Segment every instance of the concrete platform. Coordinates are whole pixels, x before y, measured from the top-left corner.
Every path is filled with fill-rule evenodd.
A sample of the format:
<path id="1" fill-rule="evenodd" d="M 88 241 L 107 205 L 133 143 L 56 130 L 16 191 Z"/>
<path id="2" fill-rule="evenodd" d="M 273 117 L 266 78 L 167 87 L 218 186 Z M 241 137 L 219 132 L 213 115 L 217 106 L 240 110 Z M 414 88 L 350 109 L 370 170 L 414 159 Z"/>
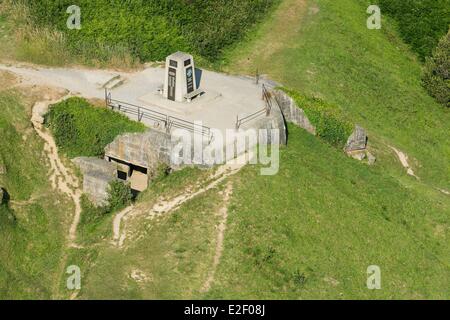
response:
<path id="1" fill-rule="evenodd" d="M 143 105 L 157 108 L 166 110 L 170 114 L 175 113 L 182 117 L 184 116 L 188 116 L 193 113 L 204 110 L 214 104 L 223 99 L 223 97 L 220 93 L 210 90 L 205 92 L 200 96 L 197 97 L 190 102 L 181 103 L 169 100 L 164 98 L 163 95 L 157 92 L 150 93 L 144 96 L 139 98 Z"/>
<path id="2" fill-rule="evenodd" d="M 98 87 L 118 75 L 126 82 L 111 90 L 112 98 L 133 104 L 149 108 L 153 110 L 189 121 L 202 121 L 203 125 L 220 130 L 231 129 L 235 128 L 236 116 L 242 117 L 258 111 L 264 108 L 261 85 L 256 85 L 253 79 L 243 77 L 231 76 L 205 70 L 196 70 L 200 89 L 205 90 L 205 95 L 194 100 L 190 103 L 180 103 L 169 101 L 162 101 L 158 93 L 164 82 L 164 68 L 154 67 L 133 73 L 119 72 L 104 70 L 57 68 L 15 67 L 0 65 L 1 69 L 10 71 L 21 76 L 24 83 L 52 86 L 69 90 L 73 93 L 88 98 L 104 99 L 104 89 Z M 135 115 L 129 115 L 131 119 L 137 120 Z M 150 128 L 153 123 L 147 123 Z"/>
<path id="3" fill-rule="evenodd" d="M 149 68 L 129 78 L 126 84 L 112 91 L 112 97 L 115 99 L 150 108 L 150 109 L 193 122 L 202 121 L 203 125 L 220 130 L 234 129 L 237 116 L 243 117 L 263 109 L 265 104 L 262 98 L 262 85 L 257 85 L 250 79 L 237 77 L 204 70 L 200 71 L 201 75 L 199 82 L 200 88 L 206 93 L 190 102 L 176 102 L 164 99 L 158 92 L 164 82 L 164 68 Z"/>

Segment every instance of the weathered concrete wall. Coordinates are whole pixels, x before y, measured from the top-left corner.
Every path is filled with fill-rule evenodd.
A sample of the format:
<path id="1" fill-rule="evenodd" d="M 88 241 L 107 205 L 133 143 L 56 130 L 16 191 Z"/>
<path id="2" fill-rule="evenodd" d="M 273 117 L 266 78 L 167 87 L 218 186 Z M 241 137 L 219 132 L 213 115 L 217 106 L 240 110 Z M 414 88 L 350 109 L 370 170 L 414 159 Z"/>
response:
<path id="1" fill-rule="evenodd" d="M 110 144 L 105 149 L 105 159 L 114 158 L 141 167 L 146 168 L 150 177 L 155 169 L 161 164 L 165 164 L 176 170 L 186 166 L 195 166 L 207 168 L 212 166 L 216 155 L 214 150 L 221 150 L 224 160 L 230 160 L 241 153 L 248 150 L 238 150 L 241 152 L 234 155 L 227 154 L 227 148 L 236 149 L 237 141 L 223 141 L 221 142 L 216 139 L 210 140 L 206 137 L 202 138 L 202 147 L 211 146 L 211 152 L 206 152 L 201 159 L 198 154 L 194 152 L 194 134 L 184 131 L 189 135 L 182 137 L 178 137 L 175 132 L 168 134 L 157 129 L 153 129 L 149 128 L 145 133 L 126 134 L 119 136 Z M 273 100 L 273 108 L 269 116 L 265 115 L 247 124 L 248 129 L 263 129 L 268 130 L 269 144 L 274 143 L 270 140 L 271 134 L 271 129 L 279 129 L 280 135 L 280 144 L 286 144 L 286 127 L 282 113 L 275 100 Z M 180 144 L 184 137 L 190 140 L 190 158 L 184 159 L 186 145 L 179 151 Z M 172 157 L 180 161 L 180 164 L 174 163 Z M 215 143 L 221 144 L 216 147 Z M 245 126 L 241 129 L 246 130 Z"/>
<path id="2" fill-rule="evenodd" d="M 302 128 L 306 130 L 311 134 L 316 135 L 316 129 L 314 125 L 310 122 L 303 109 L 301 109 L 291 97 L 281 90 L 274 89 L 272 93 L 275 99 L 280 107 L 286 121 L 291 122 Z"/>
<path id="3" fill-rule="evenodd" d="M 310 133 L 316 136 L 316 127 L 310 122 L 303 109 L 301 109 L 291 97 L 282 90 L 273 89 L 272 94 L 277 102 L 286 121 L 294 124 L 304 129 Z M 375 156 L 370 153 L 367 149 L 368 136 L 365 129 L 357 125 L 356 124 L 355 129 L 348 139 L 344 151 L 348 155 L 360 161 L 367 157 L 369 164 L 374 164 L 376 160 Z"/>
<path id="4" fill-rule="evenodd" d="M 150 129 L 144 133 L 132 133 L 119 136 L 110 144 L 105 149 L 105 157 L 109 157 L 114 158 L 151 170 L 157 167 L 161 163 L 170 163 L 170 155 L 175 143 L 171 141 L 171 136 L 167 133 L 152 129 Z"/>
<path id="5" fill-rule="evenodd" d="M 368 138 L 365 129 L 357 125 L 356 124 L 355 129 L 348 139 L 345 147 L 344 150 L 346 152 L 358 151 L 366 149 L 367 145 Z"/>
<path id="6" fill-rule="evenodd" d="M 108 194 L 108 189 L 110 182 L 116 179 L 116 175 L 117 169 L 115 165 L 102 159 L 96 158 L 81 157 L 73 159 L 73 161 L 80 169 L 83 174 L 83 191 L 95 205 L 100 206 L 107 204 Z"/>

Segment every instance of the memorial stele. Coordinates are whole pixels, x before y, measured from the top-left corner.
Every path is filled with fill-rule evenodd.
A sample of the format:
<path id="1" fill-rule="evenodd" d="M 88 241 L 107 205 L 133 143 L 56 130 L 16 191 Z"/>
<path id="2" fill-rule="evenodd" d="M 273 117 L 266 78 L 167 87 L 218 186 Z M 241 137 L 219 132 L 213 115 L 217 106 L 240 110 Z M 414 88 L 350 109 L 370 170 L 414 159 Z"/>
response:
<path id="1" fill-rule="evenodd" d="M 197 81 L 193 56 L 189 54 L 181 52 L 176 52 L 176 53 L 169 55 L 166 59 L 165 78 L 163 95 L 166 99 L 178 102 L 190 101 L 202 92 L 197 87 Z"/>

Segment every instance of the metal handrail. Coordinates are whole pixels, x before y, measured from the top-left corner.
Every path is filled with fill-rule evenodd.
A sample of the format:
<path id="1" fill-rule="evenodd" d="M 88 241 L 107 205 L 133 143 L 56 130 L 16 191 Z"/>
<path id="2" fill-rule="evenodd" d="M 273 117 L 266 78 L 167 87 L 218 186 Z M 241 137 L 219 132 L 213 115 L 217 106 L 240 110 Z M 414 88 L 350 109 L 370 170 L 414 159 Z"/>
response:
<path id="1" fill-rule="evenodd" d="M 272 99 L 270 94 L 264 84 L 262 86 L 262 99 L 263 99 L 265 103 L 265 107 L 262 109 L 256 112 L 246 116 L 242 118 L 236 117 L 236 129 L 238 129 L 244 124 L 264 114 L 267 116 L 269 116 L 271 112 L 272 106 Z"/>
<path id="2" fill-rule="evenodd" d="M 211 128 L 206 126 L 196 124 L 192 122 L 165 114 L 151 109 L 118 100 L 112 99 L 110 91 L 109 93 L 105 88 L 105 100 L 106 106 L 114 110 L 124 113 L 132 114 L 137 116 L 139 123 L 144 119 L 152 120 L 158 124 L 158 125 L 163 124 L 167 133 L 170 133 L 172 128 L 178 128 L 183 129 L 206 136 L 211 140 L 212 140 Z"/>

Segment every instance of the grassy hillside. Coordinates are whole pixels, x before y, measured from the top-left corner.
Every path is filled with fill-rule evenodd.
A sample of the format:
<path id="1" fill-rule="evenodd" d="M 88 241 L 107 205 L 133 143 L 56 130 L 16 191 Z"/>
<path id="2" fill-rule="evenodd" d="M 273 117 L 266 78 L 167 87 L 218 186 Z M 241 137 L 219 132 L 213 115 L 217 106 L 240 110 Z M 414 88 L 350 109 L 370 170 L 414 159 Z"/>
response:
<path id="1" fill-rule="evenodd" d="M 343 298 L 448 298 L 450 294 L 447 284 L 450 280 L 449 249 L 449 224 L 450 200 L 448 196 L 433 190 L 409 177 L 393 177 L 381 166 L 370 167 L 349 158 L 333 147 L 298 128 L 290 126 L 290 141 L 288 147 L 281 150 L 280 172 L 275 176 L 260 176 L 259 167 L 249 166 L 236 176 L 228 179 L 233 185 L 233 197 L 228 207 L 229 215 L 225 237 L 224 252 L 211 289 L 205 293 L 200 290 L 212 267 L 212 256 L 216 238 L 222 186 L 189 201 L 173 212 L 152 220 L 145 214 L 159 197 L 169 198 L 188 186 L 198 184 L 203 178 L 191 170 L 179 172 L 155 183 L 137 204 L 146 208 L 128 224 L 129 235 L 124 249 L 115 248 L 109 244 L 111 220 L 106 224 L 106 232 L 95 245 L 73 253 L 69 261 L 82 266 L 85 273 L 84 284 L 78 297 L 83 299 L 104 298 L 159 299 L 190 298 L 237 299 L 270 298 L 276 299 Z M 382 271 L 382 291 L 372 291 L 366 287 L 368 265 L 379 265 Z"/>
<path id="2" fill-rule="evenodd" d="M 317 97 L 326 102 L 340 106 L 351 119 L 368 129 L 370 150 L 378 157 L 375 166 L 368 166 L 344 155 L 341 151 L 295 127 L 289 125 L 289 145 L 281 150 L 280 171 L 276 176 L 260 176 L 259 167 L 249 166 L 228 180 L 233 186 L 223 252 L 211 290 L 205 293 L 200 290 L 212 267 L 223 184 L 187 202 L 175 211 L 152 221 L 146 213 L 159 198 L 170 199 L 186 188 L 195 188 L 204 184 L 208 172 L 186 169 L 157 181 L 137 200 L 142 212 L 128 222 L 129 237 L 123 250 L 111 244 L 112 216 L 108 216 L 95 228 L 85 227 L 79 237 L 85 248 L 69 250 L 67 263 L 79 265 L 83 273 L 82 289 L 78 296 L 82 299 L 97 298 L 255 298 L 296 299 L 319 298 L 339 299 L 350 298 L 450 298 L 450 263 L 450 197 L 437 189 L 450 189 L 450 113 L 428 96 L 420 84 L 421 62 L 401 39 L 400 32 L 389 18 L 384 20 L 382 30 L 367 30 L 366 25 L 367 0 L 285 0 L 263 25 L 227 52 L 225 60 L 215 64 L 229 72 L 254 74 L 256 69 L 304 95 Z M 12 233 L 15 224 L 6 225 L 0 235 L 5 239 L 31 240 L 31 247 L 8 245 L 0 249 L 0 279 L 12 297 L 48 297 L 49 275 L 42 275 L 42 266 L 45 260 L 53 271 L 59 254 L 57 226 L 47 227 L 50 222 L 25 223 L 18 206 L 12 208 L 18 222 L 27 232 Z M 42 162 L 30 162 L 16 162 L 25 170 L 11 169 L 15 174 L 1 181 L 17 199 L 26 200 L 35 188 L 50 189 L 47 184 L 27 183 L 23 176 L 39 179 L 39 173 L 27 168 L 42 168 Z M 13 137 L 14 149 L 4 149 L 2 153 L 18 159 L 39 153 L 39 147 L 25 149 L 19 139 L 22 132 L 12 119 L 22 110 L 16 99 L 7 94 L 4 126 Z M 367 290 L 367 269 L 368 265 L 379 265 L 382 273 L 382 290 Z M 411 165 L 420 180 L 407 175 L 389 145 L 395 146 L 408 154 Z M 66 209 L 42 201 L 43 212 L 31 207 L 32 212 L 39 212 L 51 222 Z M 53 281 L 66 298 L 73 293 L 64 290 L 64 283 Z M 39 248 L 48 248 L 53 245 L 46 259 L 41 259 Z M 28 263 L 26 276 L 15 272 Z M 36 235 L 42 229 L 56 231 Z M 34 281 L 38 281 L 38 290 L 32 291 Z M 21 252 L 33 253 L 30 259 Z M 52 279 L 60 277 L 55 270 Z"/>
<path id="3" fill-rule="evenodd" d="M 67 212 L 73 212 L 72 204 L 64 197 L 54 192 L 48 180 L 48 172 L 47 161 L 42 152 L 43 145 L 40 139 L 34 133 L 29 121 L 30 115 L 29 105 L 23 100 L 23 96 L 13 91 L 0 91 L 0 107 L 2 111 L 0 115 L 0 157 L 6 170 L 6 174 L 0 174 L 0 185 L 6 189 L 10 196 L 9 209 L 3 206 L 0 210 L 0 243 L 0 299 L 48 299 L 55 296 L 54 286 L 59 280 L 59 265 L 63 250 L 65 225 L 70 216 Z M 5 219 L 7 214 L 13 216 L 15 220 Z"/>
<path id="4" fill-rule="evenodd" d="M 450 0 L 379 0 L 378 2 L 383 13 L 390 14 L 398 23 L 399 30 L 406 43 L 410 44 L 413 51 L 417 53 L 422 60 L 426 57 L 431 55 L 432 51 L 438 43 L 441 37 L 447 33 L 450 23 Z"/>
<path id="5" fill-rule="evenodd" d="M 83 0 L 76 3 L 81 9 L 81 30 L 69 30 L 66 25 L 69 15 L 66 11 L 74 3 L 70 1 L 56 1 L 52 0 L 36 1 L 13 1 L 11 2 L 27 5 L 26 21 L 43 29 L 56 30 L 62 34 L 64 45 L 74 55 L 80 54 L 90 59 L 106 61 L 114 57 L 137 59 L 142 62 L 164 59 L 167 55 L 179 50 L 186 50 L 210 61 L 217 60 L 223 49 L 240 40 L 249 28 L 260 21 L 280 0 L 198 0 L 190 1 L 182 0 L 160 1 L 108 1 L 104 0 L 94 1 Z"/>
<path id="6" fill-rule="evenodd" d="M 421 178 L 436 187 L 450 189 L 450 141 L 446 133 L 450 131 L 450 113 L 433 100 L 421 85 L 421 65 L 416 57 L 400 39 L 390 20 L 386 18 L 382 30 L 367 30 L 366 25 L 368 0 L 344 0 L 340 1 L 314 0 L 306 1 L 286 0 L 280 8 L 264 25 L 261 30 L 255 33 L 243 44 L 228 54 L 228 64 L 222 68 L 229 72 L 254 74 L 256 69 L 286 86 L 297 90 L 307 95 L 319 97 L 325 101 L 339 105 L 346 110 L 353 120 L 368 129 L 373 143 L 375 139 L 381 143 L 380 148 L 387 149 L 386 144 L 391 144 L 406 152 L 410 157 L 418 160 L 412 165 Z M 288 9 L 297 7 L 298 14 L 288 19 L 284 16 Z M 283 34 L 289 38 L 278 44 L 276 34 Z M 259 49 L 271 41 L 276 45 L 265 50 Z"/>
<path id="7" fill-rule="evenodd" d="M 215 285 L 205 298 L 243 299 L 264 298 L 314 299 L 397 298 L 448 298 L 450 294 L 447 284 L 450 280 L 449 249 L 449 226 L 450 200 L 448 196 L 430 190 L 409 178 L 400 181 L 386 173 L 381 166 L 370 167 L 347 157 L 337 150 L 300 129 L 290 125 L 290 138 L 288 147 L 281 152 L 280 171 L 276 176 L 260 176 L 258 167 L 248 167 L 234 179 L 234 196 L 230 205 L 229 227 L 226 234 L 224 256 L 216 277 Z M 366 270 L 369 265 L 379 265 L 382 272 L 382 290 L 369 291 L 366 286 L 367 275 Z"/>
<path id="8" fill-rule="evenodd" d="M 232 72 L 253 74 L 256 68 L 287 86 L 342 106 L 354 120 L 369 129 L 370 144 L 379 158 L 376 167 L 369 168 L 348 158 L 297 128 L 291 127 L 288 148 L 282 152 L 280 173 L 273 177 L 258 176 L 256 168 L 249 168 L 237 179 L 230 218 L 230 229 L 227 235 L 225 254 L 216 285 L 206 298 L 428 298 L 448 298 L 450 293 L 443 283 L 448 282 L 450 269 L 448 264 L 450 199 L 434 187 L 450 188 L 450 142 L 446 133 L 450 131 L 450 114 L 431 99 L 420 85 L 421 65 L 399 38 L 389 19 L 385 20 L 382 31 L 369 31 L 365 25 L 367 1 L 344 0 L 292 1 L 286 0 L 267 22 L 244 43 L 230 51 L 225 69 Z M 387 145 L 397 146 L 412 156 L 413 167 L 425 183 L 407 177 Z M 383 290 L 374 292 L 366 289 L 366 269 L 371 264 L 380 265 L 382 272 Z M 295 8 L 296 16 L 287 16 L 287 8 Z M 277 34 L 282 34 L 283 43 L 276 41 Z M 272 43 L 265 51 L 260 49 L 267 43 Z"/>

